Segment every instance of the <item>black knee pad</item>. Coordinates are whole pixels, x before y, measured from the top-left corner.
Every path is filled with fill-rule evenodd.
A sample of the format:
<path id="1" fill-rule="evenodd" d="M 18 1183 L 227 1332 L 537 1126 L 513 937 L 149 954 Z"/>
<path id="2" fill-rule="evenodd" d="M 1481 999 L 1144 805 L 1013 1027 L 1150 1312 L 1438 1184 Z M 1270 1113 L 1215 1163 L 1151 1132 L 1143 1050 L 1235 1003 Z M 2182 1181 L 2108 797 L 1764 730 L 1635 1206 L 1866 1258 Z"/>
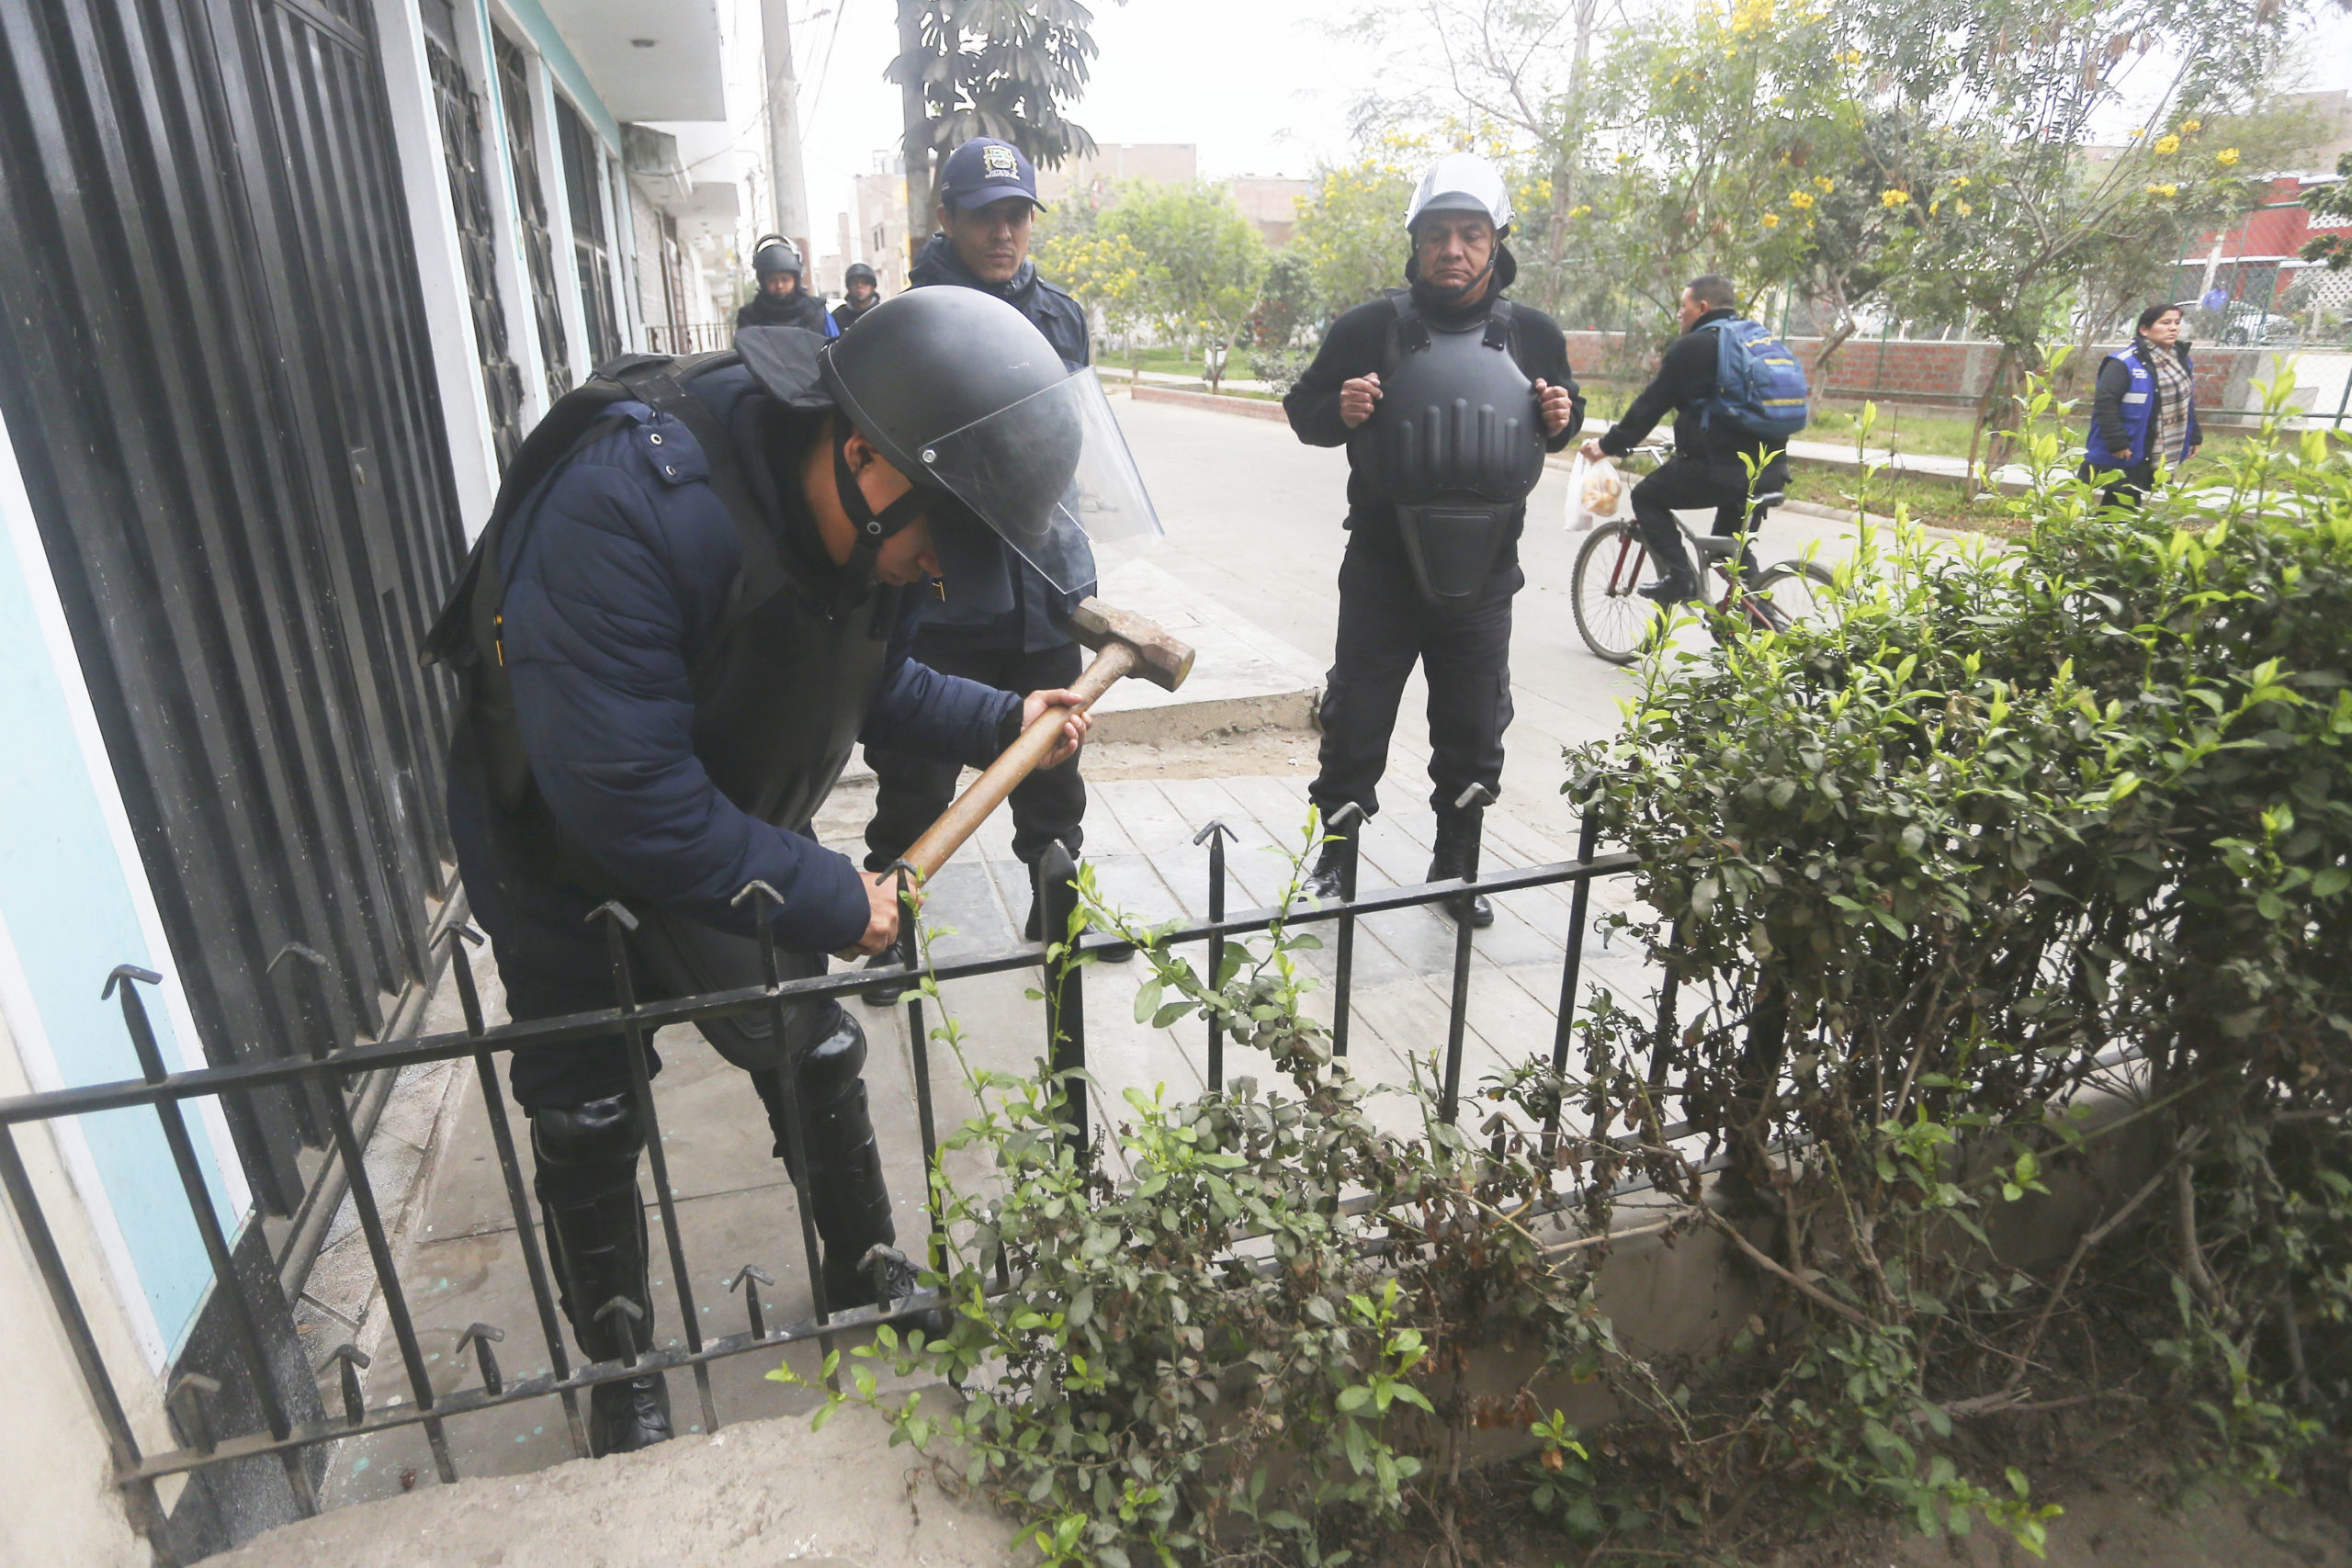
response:
<path id="1" fill-rule="evenodd" d="M 629 1163 L 632 1167 L 645 1143 L 633 1093 L 591 1101 L 576 1107 L 540 1109 L 531 1116 L 533 1150 L 541 1169 L 563 1169 Z"/>
<path id="2" fill-rule="evenodd" d="M 832 1028 L 808 1046 L 797 1062 L 797 1083 L 806 1110 L 816 1110 L 837 1102 L 860 1083 L 868 1054 L 867 1042 L 860 1023 L 849 1012 L 834 1005 Z"/>

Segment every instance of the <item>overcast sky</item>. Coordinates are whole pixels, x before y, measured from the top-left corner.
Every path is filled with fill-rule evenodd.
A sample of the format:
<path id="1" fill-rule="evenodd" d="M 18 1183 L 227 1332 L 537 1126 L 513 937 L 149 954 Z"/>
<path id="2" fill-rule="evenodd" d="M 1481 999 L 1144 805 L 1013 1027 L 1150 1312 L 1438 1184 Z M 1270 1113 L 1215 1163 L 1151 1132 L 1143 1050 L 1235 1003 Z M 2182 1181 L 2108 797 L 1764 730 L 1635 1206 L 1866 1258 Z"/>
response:
<path id="1" fill-rule="evenodd" d="M 1193 142 L 1204 175 L 1307 174 L 1317 160 L 1344 154 L 1348 107 L 1381 78 L 1384 62 L 1348 29 L 1362 6 L 1334 0 L 1096 0 L 1095 36 L 1101 51 L 1089 92 L 1071 116 L 1103 142 Z M 795 39 L 807 179 L 815 245 L 821 254 L 833 249 L 834 213 L 852 209 L 851 176 L 871 167 L 875 151 L 894 146 L 899 122 L 899 92 L 880 75 L 895 51 L 895 0 L 795 0 Z M 2352 86 L 2352 19 L 2331 5 L 2312 50 L 2320 65 L 2312 86 Z"/>

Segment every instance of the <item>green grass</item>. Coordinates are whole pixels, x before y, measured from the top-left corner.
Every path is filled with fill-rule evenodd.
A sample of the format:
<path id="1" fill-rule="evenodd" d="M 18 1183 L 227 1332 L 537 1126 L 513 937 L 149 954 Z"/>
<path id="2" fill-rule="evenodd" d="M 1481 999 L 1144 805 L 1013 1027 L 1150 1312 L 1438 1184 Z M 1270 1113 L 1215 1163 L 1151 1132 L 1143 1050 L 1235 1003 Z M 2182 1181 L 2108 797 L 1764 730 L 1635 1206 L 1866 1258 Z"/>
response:
<path id="1" fill-rule="evenodd" d="M 1204 372 L 1204 356 L 1197 351 L 1161 347 L 1142 349 L 1132 359 L 1114 344 L 1096 344 L 1097 362 L 1107 367 L 1125 368 L 1132 365 L 1144 370 L 1202 377 Z M 1226 378 L 1256 378 L 1248 353 L 1235 349 L 1228 354 Z"/>

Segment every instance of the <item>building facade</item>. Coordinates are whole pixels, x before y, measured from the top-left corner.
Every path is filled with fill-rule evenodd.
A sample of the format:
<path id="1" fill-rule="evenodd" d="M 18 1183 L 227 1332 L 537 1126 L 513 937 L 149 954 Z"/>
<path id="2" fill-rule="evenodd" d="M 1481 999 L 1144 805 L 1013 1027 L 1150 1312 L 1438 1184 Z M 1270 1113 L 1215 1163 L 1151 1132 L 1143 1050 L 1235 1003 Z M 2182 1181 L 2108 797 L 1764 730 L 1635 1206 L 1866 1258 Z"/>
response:
<path id="1" fill-rule="evenodd" d="M 266 1060 L 376 1037 L 438 970 L 432 921 L 453 888 L 440 784 L 453 691 L 416 653 L 525 432 L 603 358 L 716 319 L 739 200 L 664 152 L 676 128 L 727 120 L 718 0 L 622 9 L 599 0 L 59 0 L 8 9 L 0 39 L 0 706 L 10 738 L 0 802 L 0 1097 L 141 1077 L 110 982 L 145 986 L 164 1067 Z M 137 1440 L 150 1450 L 254 1428 L 257 1392 L 233 1348 L 218 1283 L 156 1119 L 119 1112 L 9 1131 Z M 201 1557 L 284 1520 L 299 1506 L 293 1477 L 259 1462 L 162 1489 L 163 1519 L 133 1518 L 111 1472 L 105 1417 L 52 1334 L 61 1319 L 17 1209 L 0 1201 L 0 1318 L 31 1337 L 26 1405 L 0 1440 L 0 1562 L 127 1562 Z M 252 1301 L 283 1405 L 315 1419 L 319 1346 L 296 1336 L 292 1312 L 329 1199 L 328 1105 L 303 1090 L 269 1089 L 190 1109 L 191 1154 Z"/>

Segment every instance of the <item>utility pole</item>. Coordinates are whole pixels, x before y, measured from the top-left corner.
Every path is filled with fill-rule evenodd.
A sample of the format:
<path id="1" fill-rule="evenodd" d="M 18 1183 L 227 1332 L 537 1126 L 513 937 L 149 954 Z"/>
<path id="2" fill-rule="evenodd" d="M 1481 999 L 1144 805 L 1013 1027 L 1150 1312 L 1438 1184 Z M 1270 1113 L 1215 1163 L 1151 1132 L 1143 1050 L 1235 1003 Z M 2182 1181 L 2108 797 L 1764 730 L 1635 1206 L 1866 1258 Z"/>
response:
<path id="1" fill-rule="evenodd" d="M 899 56 L 902 66 L 902 144 L 907 207 L 907 262 L 910 267 L 931 231 L 933 184 L 930 121 L 922 84 L 922 20 L 926 0 L 899 0 L 897 12 Z"/>
<path id="2" fill-rule="evenodd" d="M 797 88 L 787 0 L 760 0 L 765 66 L 765 111 L 770 141 L 771 184 L 774 198 L 775 231 L 789 238 L 802 254 L 804 268 L 814 268 L 797 104 Z M 804 288 L 814 288 L 812 270 L 804 274 Z"/>

